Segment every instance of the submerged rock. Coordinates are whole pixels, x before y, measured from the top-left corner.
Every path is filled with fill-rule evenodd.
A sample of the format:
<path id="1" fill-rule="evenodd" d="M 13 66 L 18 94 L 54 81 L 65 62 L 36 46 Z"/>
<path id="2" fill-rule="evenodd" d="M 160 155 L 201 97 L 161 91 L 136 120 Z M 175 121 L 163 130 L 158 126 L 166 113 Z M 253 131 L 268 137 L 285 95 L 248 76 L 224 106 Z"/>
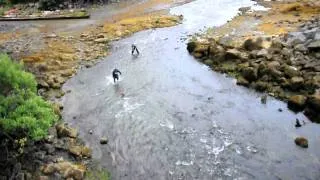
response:
<path id="1" fill-rule="evenodd" d="M 100 140 L 100 144 L 107 144 L 108 143 L 108 139 L 106 137 L 102 137 Z"/>
<path id="2" fill-rule="evenodd" d="M 302 137 L 297 137 L 295 140 L 295 144 L 303 148 L 308 148 L 308 140 L 306 138 Z"/>

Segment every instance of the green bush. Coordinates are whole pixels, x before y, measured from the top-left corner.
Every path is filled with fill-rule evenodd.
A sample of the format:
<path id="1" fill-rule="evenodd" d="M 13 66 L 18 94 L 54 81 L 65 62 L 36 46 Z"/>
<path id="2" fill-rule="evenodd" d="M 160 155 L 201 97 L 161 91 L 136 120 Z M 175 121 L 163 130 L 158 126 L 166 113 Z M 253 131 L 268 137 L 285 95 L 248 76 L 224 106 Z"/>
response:
<path id="1" fill-rule="evenodd" d="M 57 120 L 57 116 L 54 112 L 51 105 L 36 94 L 37 90 L 36 86 L 37 84 L 33 75 L 24 71 L 21 64 L 17 64 L 11 61 L 9 57 L 5 55 L 0 55 L 0 130 L 14 137 L 20 138 L 25 136 L 35 140 L 43 139 L 47 134 L 48 130 L 53 124 Z"/>

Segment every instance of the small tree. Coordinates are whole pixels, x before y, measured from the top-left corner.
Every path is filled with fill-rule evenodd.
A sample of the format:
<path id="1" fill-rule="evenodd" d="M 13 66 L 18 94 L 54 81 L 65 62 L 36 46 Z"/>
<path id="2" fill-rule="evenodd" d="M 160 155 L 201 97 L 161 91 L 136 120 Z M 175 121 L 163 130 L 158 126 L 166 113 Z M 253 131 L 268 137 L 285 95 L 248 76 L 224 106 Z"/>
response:
<path id="1" fill-rule="evenodd" d="M 37 84 L 33 75 L 24 71 L 21 64 L 13 63 L 7 55 L 0 55 L 0 130 L 16 138 L 27 137 L 33 140 L 38 140 L 45 137 L 47 134 L 48 130 L 58 118 L 54 112 L 50 104 L 36 94 L 37 89 L 36 86 Z"/>

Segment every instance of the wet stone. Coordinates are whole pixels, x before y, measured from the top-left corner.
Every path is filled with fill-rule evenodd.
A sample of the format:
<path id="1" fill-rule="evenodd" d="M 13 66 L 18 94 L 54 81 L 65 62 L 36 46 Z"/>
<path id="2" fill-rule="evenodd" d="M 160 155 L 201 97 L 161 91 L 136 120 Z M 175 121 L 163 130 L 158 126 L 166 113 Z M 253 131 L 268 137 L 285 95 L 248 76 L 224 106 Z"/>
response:
<path id="1" fill-rule="evenodd" d="M 102 137 L 100 140 L 100 144 L 107 144 L 108 143 L 108 139 L 106 137 Z"/>

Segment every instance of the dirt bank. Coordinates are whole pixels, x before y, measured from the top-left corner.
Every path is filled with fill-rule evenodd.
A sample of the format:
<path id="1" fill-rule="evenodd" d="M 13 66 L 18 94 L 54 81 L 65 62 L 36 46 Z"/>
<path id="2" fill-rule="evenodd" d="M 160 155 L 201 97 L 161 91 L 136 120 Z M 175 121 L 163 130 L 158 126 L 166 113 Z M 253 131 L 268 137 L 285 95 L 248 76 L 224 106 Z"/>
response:
<path id="1" fill-rule="evenodd" d="M 267 92 L 271 95 L 289 102 L 288 107 L 295 111 L 305 110 L 305 114 L 313 121 L 320 122 L 319 107 L 320 98 L 317 92 L 320 86 L 320 65 L 318 60 L 319 56 L 319 40 L 320 34 L 319 23 L 320 5 L 318 1 L 283 2 L 263 2 L 266 6 L 272 8 L 267 12 L 251 12 L 247 9 L 244 14 L 235 18 L 224 26 L 216 28 L 210 29 L 206 34 L 194 37 L 188 45 L 189 52 L 216 71 L 226 73 L 237 78 L 237 84 L 246 86 L 263 92 Z"/>

